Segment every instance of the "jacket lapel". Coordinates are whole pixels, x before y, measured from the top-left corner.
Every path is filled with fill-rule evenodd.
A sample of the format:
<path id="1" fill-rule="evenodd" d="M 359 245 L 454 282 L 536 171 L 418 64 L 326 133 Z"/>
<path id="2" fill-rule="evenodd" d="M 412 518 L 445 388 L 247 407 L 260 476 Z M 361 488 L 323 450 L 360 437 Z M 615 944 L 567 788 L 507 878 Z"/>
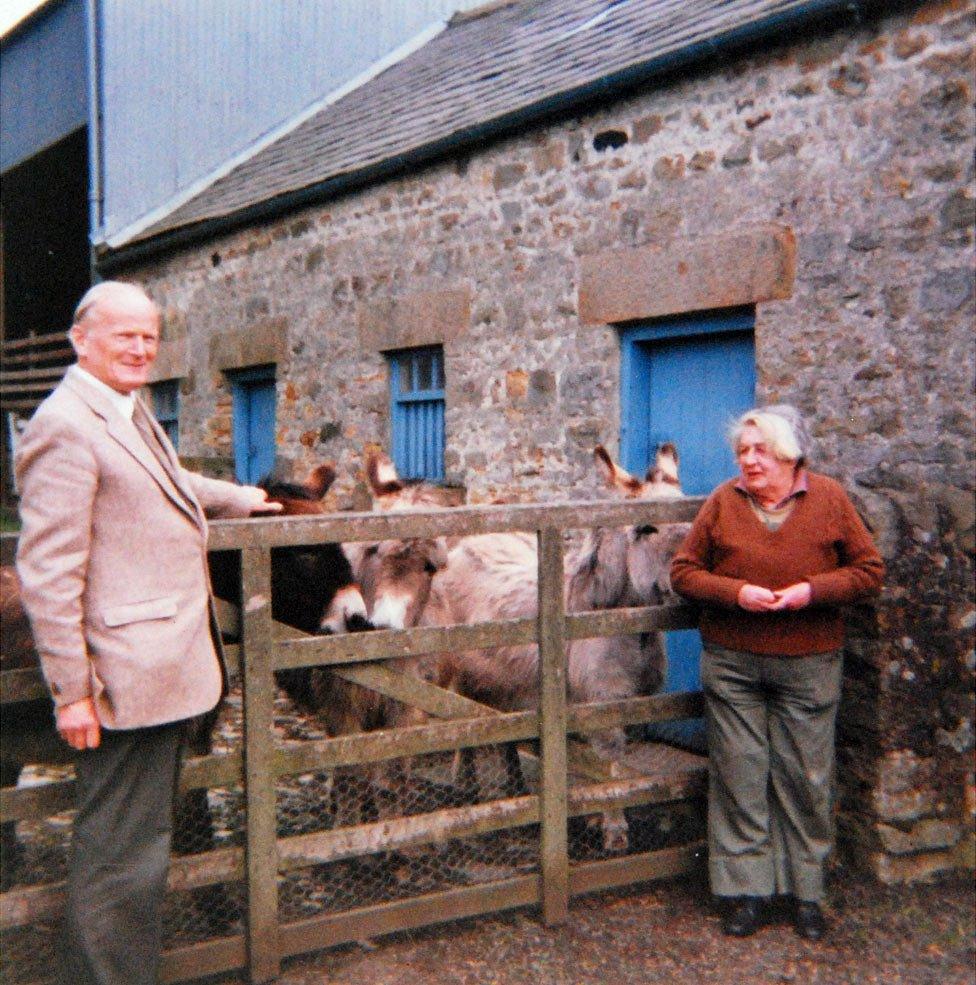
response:
<path id="1" fill-rule="evenodd" d="M 105 421 L 107 433 L 148 472 L 168 498 L 198 526 L 203 526 L 202 513 L 193 495 L 176 478 L 177 472 L 171 475 L 162 462 L 149 448 L 133 422 L 122 417 L 106 398 L 69 371 L 63 381 L 91 410 Z"/>

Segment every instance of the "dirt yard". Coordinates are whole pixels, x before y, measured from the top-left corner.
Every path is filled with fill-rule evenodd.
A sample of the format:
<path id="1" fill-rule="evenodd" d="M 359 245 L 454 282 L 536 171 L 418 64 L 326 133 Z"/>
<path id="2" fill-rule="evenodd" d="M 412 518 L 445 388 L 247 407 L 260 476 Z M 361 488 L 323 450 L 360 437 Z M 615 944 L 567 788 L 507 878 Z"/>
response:
<path id="1" fill-rule="evenodd" d="M 572 906 L 570 924 L 554 930 L 542 926 L 534 910 L 523 910 L 488 918 L 472 919 L 350 946 L 287 962 L 278 985 L 636 985 L 674 983 L 693 985 L 941 985 L 972 985 L 975 981 L 976 892 L 971 875 L 960 875 L 913 888 L 884 888 L 840 872 L 831 880 L 828 902 L 831 931 L 828 940 L 815 946 L 797 939 L 784 913 L 774 914 L 772 922 L 749 940 L 724 938 L 702 881 L 661 882 L 626 891 L 579 898 Z"/>

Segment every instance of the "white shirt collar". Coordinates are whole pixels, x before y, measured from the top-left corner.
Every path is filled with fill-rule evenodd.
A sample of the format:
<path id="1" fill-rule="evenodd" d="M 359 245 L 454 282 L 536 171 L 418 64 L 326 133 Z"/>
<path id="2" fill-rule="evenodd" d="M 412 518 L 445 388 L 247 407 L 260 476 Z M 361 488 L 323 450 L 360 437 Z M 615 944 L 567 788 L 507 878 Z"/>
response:
<path id="1" fill-rule="evenodd" d="M 115 390 L 81 367 L 75 364 L 73 368 L 75 373 L 109 399 L 110 403 L 125 419 L 132 420 L 135 407 L 135 393 L 123 394 Z"/>

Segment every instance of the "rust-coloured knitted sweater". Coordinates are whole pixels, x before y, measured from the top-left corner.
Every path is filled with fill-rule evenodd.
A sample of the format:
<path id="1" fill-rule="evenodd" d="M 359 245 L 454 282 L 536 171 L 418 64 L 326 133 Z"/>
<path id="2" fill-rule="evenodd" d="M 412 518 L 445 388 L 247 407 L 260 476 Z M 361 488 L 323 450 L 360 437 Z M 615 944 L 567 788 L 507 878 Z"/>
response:
<path id="1" fill-rule="evenodd" d="M 798 497 L 792 512 L 776 532 L 768 530 L 752 509 L 745 495 L 734 488 L 734 479 L 718 487 L 706 501 L 671 565 L 671 581 L 676 592 L 702 604 L 700 631 L 704 640 L 730 649 L 789 656 L 813 654 L 839 648 L 843 642 L 843 622 L 837 606 L 877 595 L 881 588 L 884 565 L 870 535 L 842 487 L 834 479 L 808 472 L 808 491 Z M 739 607 L 736 600 L 743 585 L 751 583 L 775 590 L 806 580 L 812 587 L 811 604 L 801 610 L 767 613 L 751 613 Z"/>

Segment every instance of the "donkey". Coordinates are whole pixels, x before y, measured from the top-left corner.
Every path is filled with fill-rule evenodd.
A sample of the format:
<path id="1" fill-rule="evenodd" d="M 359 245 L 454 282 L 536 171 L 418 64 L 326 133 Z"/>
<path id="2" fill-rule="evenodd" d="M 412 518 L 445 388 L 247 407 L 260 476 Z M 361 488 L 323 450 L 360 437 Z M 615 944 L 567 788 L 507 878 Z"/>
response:
<path id="1" fill-rule="evenodd" d="M 272 619 L 309 634 L 321 635 L 372 630 L 373 626 L 367 617 L 366 605 L 343 544 L 325 543 L 315 545 L 271 548 Z M 372 690 L 344 680 L 326 666 L 287 669 L 276 673 L 277 682 L 298 707 L 313 715 L 331 737 L 386 727 L 390 714 L 390 701 Z M 336 477 L 332 465 L 319 465 L 302 484 L 285 482 L 273 475 L 260 482 L 270 500 L 282 503 L 284 515 L 314 515 L 326 512 L 322 500 Z M 334 818 L 352 818 L 356 812 L 350 806 L 358 802 L 363 821 L 378 820 L 379 813 L 374 794 L 374 779 L 368 776 L 363 787 L 361 770 L 341 768 L 334 771 L 332 781 L 332 803 Z"/>
<path id="2" fill-rule="evenodd" d="M 423 606 L 432 574 L 446 563 L 446 549 L 442 540 L 387 541 L 376 544 L 326 544 L 272 549 L 272 615 L 275 620 L 312 634 L 363 631 L 392 625 L 384 613 L 398 604 L 388 599 L 386 605 L 367 619 L 366 601 L 375 595 L 375 576 L 381 572 L 392 571 L 398 584 L 410 586 L 412 606 Z M 277 681 L 297 706 L 314 715 L 330 736 L 335 736 L 420 723 L 424 715 L 368 688 L 344 680 L 328 667 L 307 667 L 278 672 Z M 395 766 L 374 765 L 365 772 L 358 768 L 338 768 L 333 775 L 332 795 L 336 824 L 378 821 L 377 790 L 387 788 L 399 800 L 406 782 L 402 769 Z M 269 478 L 262 483 L 270 499 L 282 503 L 286 515 L 323 513 L 322 499 L 336 476 L 330 466 L 319 466 L 301 486 Z M 410 660 L 396 663 L 412 673 L 419 673 L 419 666 Z"/>
<path id="3" fill-rule="evenodd" d="M 388 627 L 452 624 L 534 616 L 537 610 L 537 550 L 534 536 L 519 533 L 476 535 L 456 539 L 447 554 L 445 563 L 433 563 L 431 544 L 389 542 L 364 548 L 357 562 L 359 572 L 368 583 L 367 601 L 373 622 L 381 612 Z M 668 568 L 673 547 L 686 528 L 661 532 L 658 528 L 646 525 L 631 528 L 593 530 L 581 551 L 570 560 L 565 586 L 567 610 L 573 612 L 623 606 L 659 604 L 670 589 Z M 465 695 L 508 711 L 532 706 L 537 702 L 537 652 L 533 646 L 446 655 L 441 662 L 440 679 L 452 683 Z M 652 667 L 623 668 L 628 662 L 601 640 L 575 641 L 570 648 L 569 673 L 570 699 L 576 701 L 608 700 L 618 688 L 638 694 L 658 689 L 663 679 L 663 649 Z M 645 481 L 635 479 L 613 461 L 601 445 L 593 452 L 609 486 L 627 498 L 660 499 L 681 496 L 674 445 L 663 445 Z M 369 477 L 380 509 L 429 509 L 436 501 L 426 484 L 400 484 L 388 461 L 370 462 Z M 410 579 L 400 577 L 413 551 Z"/>
<path id="4" fill-rule="evenodd" d="M 443 625 L 476 623 L 496 619 L 534 617 L 537 612 L 537 555 L 535 538 L 524 534 L 493 534 L 461 538 L 452 545 L 444 568 L 432 572 L 426 605 L 415 604 L 391 569 L 372 576 L 377 585 L 367 594 L 373 616 L 396 597 L 397 624 Z M 668 570 L 671 555 L 684 531 L 667 527 L 663 533 L 653 526 L 593 531 L 581 551 L 569 562 L 565 585 L 567 611 L 577 612 L 610 607 L 659 604 L 670 589 Z M 657 692 L 665 679 L 664 650 L 658 633 L 632 636 L 573 641 L 568 648 L 568 697 L 574 702 L 610 700 Z M 437 663 L 437 682 L 466 696 L 502 710 L 529 709 L 538 704 L 538 650 L 533 645 L 443 654 Z M 630 498 L 659 499 L 679 496 L 677 453 L 672 444 L 660 447 L 655 464 L 642 482 L 615 464 L 601 445 L 594 455 L 608 484 L 619 494 Z M 387 463 L 369 470 L 374 495 L 386 509 L 395 508 L 400 495 L 409 510 L 432 505 L 422 486 L 399 486 Z M 593 744 L 610 759 L 621 755 L 625 740 L 621 729 L 593 736 Z M 507 748 L 508 792 L 525 792 L 515 750 Z M 604 832 L 608 847 L 621 847 L 620 822 L 607 816 Z M 473 777 L 472 764 L 461 756 L 466 783 Z"/>

